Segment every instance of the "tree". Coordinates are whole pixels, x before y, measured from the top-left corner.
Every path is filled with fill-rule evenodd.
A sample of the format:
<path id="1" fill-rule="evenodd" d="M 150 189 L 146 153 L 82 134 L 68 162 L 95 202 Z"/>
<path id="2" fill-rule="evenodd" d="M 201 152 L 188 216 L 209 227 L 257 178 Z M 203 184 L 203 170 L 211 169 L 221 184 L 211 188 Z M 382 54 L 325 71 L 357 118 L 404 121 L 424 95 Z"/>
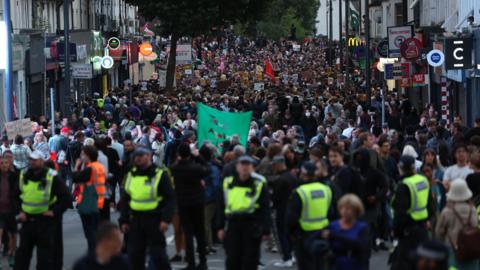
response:
<path id="1" fill-rule="evenodd" d="M 138 6 L 140 15 L 149 21 L 156 19 L 160 21 L 159 28 L 162 36 L 170 36 L 170 51 L 167 68 L 166 89 L 172 89 L 174 80 L 177 42 L 181 37 L 193 37 L 202 34 L 208 33 L 212 27 L 226 23 L 245 22 L 254 19 L 262 14 L 262 10 L 270 0 L 166 0 L 128 0 L 132 4 Z"/>
<path id="2" fill-rule="evenodd" d="M 257 24 L 256 31 L 273 39 L 277 39 L 289 36 L 290 32 L 290 28 L 293 23 L 297 30 L 297 38 L 301 39 L 307 35 L 311 35 L 315 33 L 315 22 L 320 4 L 320 0 L 272 0 L 269 4 L 262 16 L 261 20 Z M 236 29 L 242 29 L 240 26 Z"/>

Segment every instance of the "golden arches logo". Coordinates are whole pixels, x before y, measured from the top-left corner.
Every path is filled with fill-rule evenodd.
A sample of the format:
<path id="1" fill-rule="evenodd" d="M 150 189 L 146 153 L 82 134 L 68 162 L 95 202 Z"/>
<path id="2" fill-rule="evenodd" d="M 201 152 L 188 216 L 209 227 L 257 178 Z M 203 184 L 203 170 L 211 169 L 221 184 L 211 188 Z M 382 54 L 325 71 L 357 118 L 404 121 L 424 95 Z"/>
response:
<path id="1" fill-rule="evenodd" d="M 358 37 L 350 37 L 348 40 L 348 46 L 353 47 L 351 46 L 355 46 L 355 47 L 360 45 L 361 43 L 361 39 Z"/>

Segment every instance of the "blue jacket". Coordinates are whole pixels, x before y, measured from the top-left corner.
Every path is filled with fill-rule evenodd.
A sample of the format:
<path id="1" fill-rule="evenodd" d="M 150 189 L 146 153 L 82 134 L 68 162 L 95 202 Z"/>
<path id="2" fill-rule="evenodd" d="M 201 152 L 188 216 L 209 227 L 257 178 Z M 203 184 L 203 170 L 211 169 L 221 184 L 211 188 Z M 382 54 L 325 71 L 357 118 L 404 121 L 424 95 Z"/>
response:
<path id="1" fill-rule="evenodd" d="M 210 169 L 210 174 L 205 180 L 205 202 L 208 203 L 214 202 L 217 200 L 218 196 L 218 192 L 220 188 L 220 173 L 221 173 L 219 168 L 217 165 L 210 161 L 208 165 Z"/>

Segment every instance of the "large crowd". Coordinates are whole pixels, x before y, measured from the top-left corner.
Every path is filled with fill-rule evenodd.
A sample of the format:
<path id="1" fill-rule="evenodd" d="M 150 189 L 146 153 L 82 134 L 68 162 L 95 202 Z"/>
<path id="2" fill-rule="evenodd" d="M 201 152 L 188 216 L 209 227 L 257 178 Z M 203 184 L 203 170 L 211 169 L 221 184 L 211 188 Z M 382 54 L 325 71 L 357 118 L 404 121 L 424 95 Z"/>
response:
<path id="1" fill-rule="evenodd" d="M 67 209 L 77 205 L 88 246 L 88 255 L 80 260 L 73 269 L 143 269 L 145 265 L 145 245 L 150 244 L 149 269 L 170 269 L 170 262 L 185 261 L 188 269 L 207 269 L 208 255 L 215 253 L 223 240 L 226 250 L 226 269 L 257 269 L 262 263 L 259 247 L 261 239 L 266 241 L 267 252 L 279 252 L 280 258 L 275 267 L 292 267 L 297 264 L 298 269 L 368 269 L 371 252 L 389 250 L 391 269 L 480 269 L 480 255 L 462 257 L 462 251 L 474 249 L 465 241 L 468 229 L 479 226 L 477 208 L 480 202 L 480 117 L 470 129 L 457 114 L 451 122 L 441 119 L 433 105 L 418 108 L 396 89 L 385 94 L 385 122 L 381 123 L 382 99 L 378 82 L 373 81 L 371 100 L 367 98 L 363 75 L 359 69 L 351 68 L 348 82 L 335 64 L 327 63 L 324 42 L 314 39 L 298 43 L 287 40 L 275 42 L 263 39 L 251 40 L 227 34 L 216 38 L 199 37 L 193 40 L 192 49 L 195 61 L 191 75 L 179 72 L 175 91 L 167 91 L 151 81 L 146 92 L 133 85 L 131 101 L 128 87 L 113 89 L 104 97 L 97 93 L 78 104 L 69 117 L 57 111 L 54 121 L 45 116 L 29 116 L 33 123 L 31 137 L 4 138 L 1 146 L 0 171 L 0 229 L 11 263 L 17 269 L 28 269 L 33 245 L 51 247 L 38 249 L 39 269 L 62 269 L 61 215 Z M 197 143 L 197 106 L 200 102 L 224 112 L 252 112 L 247 145 L 241 145 L 237 135 L 226 139 L 218 149 L 209 143 Z M 55 226 L 40 222 L 31 227 L 27 223 L 39 222 L 34 214 L 25 213 L 25 179 L 32 180 L 43 165 L 56 171 L 49 181 L 49 169 L 45 176 L 57 201 L 41 216 L 54 219 Z M 255 198 L 254 207 L 246 209 L 248 218 L 236 213 L 230 206 L 236 185 L 249 189 L 246 196 Z M 154 198 L 138 198 L 136 189 L 162 194 L 153 210 L 137 202 Z M 166 259 L 164 233 L 172 223 L 177 251 Z M 111 209 L 120 211 L 119 226 L 109 222 Z M 309 223 L 308 214 L 323 218 L 314 225 Z M 266 63 L 274 69 L 274 77 L 265 75 Z M 21 225 L 20 246 L 17 250 L 17 222 Z M 136 180 L 147 176 L 157 180 L 150 180 L 138 185 Z M 199 265 L 195 265 L 195 242 L 197 247 Z M 98 197 L 91 203 L 91 193 L 97 193 Z M 322 207 L 311 206 L 315 198 Z M 128 254 L 127 260 L 120 256 L 122 250 Z M 146 209 L 153 215 L 137 214 Z M 254 89 L 257 83 L 263 84 L 262 89 Z M 479 235 L 472 228 L 470 237 Z M 122 232 L 127 244 L 122 244 Z M 245 177 L 253 182 L 242 182 Z M 320 226 L 310 231 L 309 226 Z"/>

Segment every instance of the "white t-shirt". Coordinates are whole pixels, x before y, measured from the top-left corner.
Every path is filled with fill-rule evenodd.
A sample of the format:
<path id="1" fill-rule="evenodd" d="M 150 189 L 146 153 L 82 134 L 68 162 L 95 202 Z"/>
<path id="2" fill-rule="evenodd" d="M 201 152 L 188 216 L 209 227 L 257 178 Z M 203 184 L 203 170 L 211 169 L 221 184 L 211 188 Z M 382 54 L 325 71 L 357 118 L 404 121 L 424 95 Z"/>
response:
<path id="1" fill-rule="evenodd" d="M 348 138 L 351 138 L 351 136 L 353 132 L 354 128 L 353 127 L 349 127 L 345 129 L 344 129 L 342 133 L 342 135 Z"/>
<path id="2" fill-rule="evenodd" d="M 444 177 L 443 181 L 447 180 L 451 182 L 452 181 L 458 178 L 465 180 L 468 175 L 472 173 L 473 173 L 473 171 L 468 165 L 461 167 L 455 164 L 455 165 L 450 166 L 445 170 Z"/>

